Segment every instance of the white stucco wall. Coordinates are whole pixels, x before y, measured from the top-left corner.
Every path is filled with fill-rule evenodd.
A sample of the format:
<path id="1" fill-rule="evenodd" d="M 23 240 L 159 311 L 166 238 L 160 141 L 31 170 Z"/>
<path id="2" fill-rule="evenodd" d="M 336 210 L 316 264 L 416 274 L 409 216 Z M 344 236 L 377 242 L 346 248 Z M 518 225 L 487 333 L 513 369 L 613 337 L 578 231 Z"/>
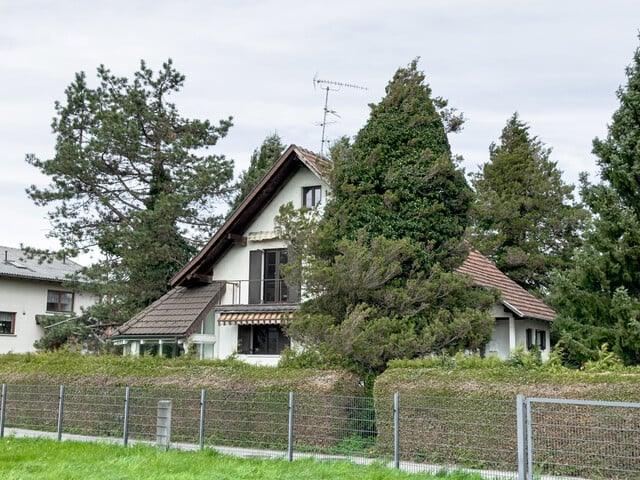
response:
<path id="1" fill-rule="evenodd" d="M 321 208 L 326 203 L 327 193 L 327 185 L 312 172 L 305 168 L 301 168 L 287 183 L 242 234 L 247 238 L 246 246 L 235 245 L 213 266 L 213 280 L 224 280 L 229 282 L 226 286 L 226 293 L 222 300 L 221 305 L 248 305 L 249 254 L 250 250 L 261 250 L 285 248 L 286 244 L 275 236 L 274 218 L 279 214 L 280 206 L 292 201 L 294 208 L 300 208 L 302 204 L 302 188 L 320 185 L 322 188 L 320 204 L 315 208 Z M 219 325 L 216 320 L 216 341 L 214 349 L 214 358 L 227 358 L 236 353 L 238 329 L 236 325 Z M 248 363 L 260 365 L 276 365 L 279 359 L 279 355 L 237 355 L 238 358 Z"/>
<path id="2" fill-rule="evenodd" d="M 0 334 L 0 354 L 9 352 L 22 353 L 36 351 L 32 344 L 43 336 L 43 328 L 36 324 L 36 315 L 46 314 L 47 294 L 48 290 L 70 291 L 57 283 L 22 279 L 0 278 L 0 311 L 16 313 L 14 334 Z M 86 308 L 94 303 L 93 297 L 82 293 L 74 293 L 73 312 L 79 314 L 82 308 Z"/>
<path id="3" fill-rule="evenodd" d="M 496 320 L 495 327 L 490 340 L 485 349 L 485 355 L 495 355 L 502 359 L 506 359 L 516 348 L 523 347 L 526 353 L 526 330 L 530 328 L 534 330 L 544 330 L 546 333 L 546 348 L 541 351 L 542 360 L 548 360 L 550 351 L 550 323 L 545 321 L 529 319 L 516 318 L 512 312 L 506 310 L 502 304 L 496 304 L 492 310 L 492 315 Z"/>
<path id="4" fill-rule="evenodd" d="M 248 304 L 249 252 L 257 249 L 261 250 L 283 248 L 287 245 L 275 236 L 274 218 L 279 214 L 280 206 L 289 202 L 293 203 L 294 208 L 300 208 L 302 204 L 302 187 L 321 185 L 322 189 L 322 199 L 318 208 L 321 208 L 326 200 L 327 191 L 326 184 L 319 179 L 314 173 L 305 168 L 301 168 L 263 210 L 259 216 L 252 222 L 243 234 L 247 239 L 247 246 L 233 246 L 213 267 L 213 279 L 231 281 L 226 287 L 226 293 L 221 303 L 225 305 L 232 304 Z"/>

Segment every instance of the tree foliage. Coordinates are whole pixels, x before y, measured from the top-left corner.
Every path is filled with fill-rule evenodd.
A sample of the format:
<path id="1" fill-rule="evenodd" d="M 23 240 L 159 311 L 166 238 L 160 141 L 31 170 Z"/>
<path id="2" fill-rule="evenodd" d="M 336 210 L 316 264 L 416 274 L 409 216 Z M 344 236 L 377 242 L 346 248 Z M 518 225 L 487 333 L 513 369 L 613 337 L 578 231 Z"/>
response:
<path id="1" fill-rule="evenodd" d="M 285 148 L 278 134 L 274 133 L 265 138 L 265 139 L 260 147 L 255 149 L 251 157 L 248 169 L 242 172 L 236 186 L 238 190 L 231 204 L 231 211 L 235 210 L 240 204 L 260 181 L 275 162 L 282 154 Z"/>
<path id="2" fill-rule="evenodd" d="M 598 158 L 601 180 L 599 184 L 591 184 L 584 173 L 581 179 L 581 195 L 595 215 L 591 226 L 586 233 L 583 247 L 576 257 L 574 268 L 556 276 L 552 286 L 552 299 L 559 312 L 556 324 L 560 342 L 567 352 L 567 360 L 574 364 L 597 359 L 599 351 L 605 343 L 627 363 L 636 364 L 640 363 L 640 237 L 640 116 L 640 49 L 636 49 L 632 63 L 627 69 L 627 84 L 618 90 L 619 108 L 614 114 L 605 139 L 596 138 L 593 143 L 593 152 Z"/>
<path id="3" fill-rule="evenodd" d="M 209 237 L 222 220 L 219 210 L 232 191 L 233 162 L 222 156 L 206 153 L 231 127 L 231 117 L 214 126 L 207 120 L 183 118 L 169 98 L 183 87 L 185 78 L 168 60 L 158 72 L 153 72 L 143 61 L 132 79 L 116 76 L 103 66 L 97 68 L 98 86 L 91 89 L 83 72 L 77 74 L 65 92 L 66 100 L 55 104 L 56 114 L 52 126 L 56 139 L 55 156 L 47 161 L 28 154 L 25 160 L 50 178 L 51 182 L 46 188 L 31 186 L 26 192 L 36 204 L 53 207 L 48 214 L 52 224 L 50 236 L 58 239 L 62 247 L 61 254 L 71 255 L 92 250 L 99 254 L 99 260 L 83 272 L 83 282 L 78 285 L 95 293 L 104 301 L 93 308 L 91 314 L 103 322 L 120 323 L 166 291 L 168 280 L 192 255 L 197 244 Z"/>
<path id="4" fill-rule="evenodd" d="M 321 218 L 315 224 L 310 211 L 294 212 L 291 206 L 283 208 L 278 221 L 284 237 L 289 241 L 296 262 L 288 274 L 301 281 L 309 298 L 288 329 L 294 339 L 363 373 L 382 372 L 393 358 L 413 358 L 434 352 L 479 348 L 489 337 L 493 324 L 486 310 L 496 297 L 489 293 L 471 289 L 470 279 L 451 272 L 463 259 L 462 239 L 472 194 L 451 153 L 442 117 L 435 105 L 423 73 L 417 70 L 417 60 L 405 68 L 399 68 L 386 89 L 386 95 L 378 105 L 371 105 L 371 116 L 351 145 L 343 139 L 331 151 L 334 166 L 331 176 L 331 197 Z"/>
<path id="5" fill-rule="evenodd" d="M 551 151 L 536 137 L 531 135 L 528 127 L 515 113 L 508 121 L 502 132 L 499 144 L 492 144 L 489 150 L 490 158 L 471 179 L 477 195 L 472 212 L 473 220 L 469 238 L 476 248 L 491 259 L 499 269 L 527 290 L 543 295 L 547 291 L 550 283 L 550 272 L 554 269 L 563 269 L 569 267 L 574 249 L 580 244 L 580 236 L 587 214 L 586 210 L 574 201 L 573 192 L 574 187 L 563 182 L 561 172 L 550 158 Z"/>

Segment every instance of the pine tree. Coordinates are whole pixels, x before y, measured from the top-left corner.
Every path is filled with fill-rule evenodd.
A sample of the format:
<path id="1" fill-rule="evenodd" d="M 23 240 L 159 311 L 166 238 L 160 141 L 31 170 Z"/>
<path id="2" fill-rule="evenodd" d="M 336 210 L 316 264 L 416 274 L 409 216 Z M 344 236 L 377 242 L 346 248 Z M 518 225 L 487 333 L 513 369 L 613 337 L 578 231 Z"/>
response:
<path id="1" fill-rule="evenodd" d="M 584 245 L 575 260 L 575 267 L 555 277 L 552 286 L 552 300 L 559 312 L 555 326 L 569 362 L 575 364 L 597 358 L 598 351 L 605 343 L 628 364 L 640 364 L 640 251 L 640 115 L 640 49 L 636 49 L 632 63 L 627 69 L 627 84 L 618 90 L 619 107 L 613 116 L 606 139 L 595 138 L 592 152 L 597 156 L 602 182 L 592 185 L 584 174 L 581 179 L 581 196 L 594 214 L 594 221 L 585 236 Z"/>
<path id="2" fill-rule="evenodd" d="M 105 323 L 120 323 L 164 293 L 171 277 L 192 255 L 200 241 L 207 240 L 223 219 L 218 210 L 232 192 L 233 162 L 223 157 L 202 152 L 225 136 L 231 125 L 231 118 L 223 120 L 216 126 L 205 120 L 182 118 L 168 97 L 183 88 L 185 77 L 177 71 L 169 59 L 156 74 L 142 62 L 132 79 L 116 76 L 103 66 L 97 68 L 98 87 L 89 87 L 84 73 L 77 73 L 74 81 L 66 90 L 66 102 L 56 102 L 56 116 L 51 127 L 57 137 L 54 157 L 45 161 L 29 154 L 25 160 L 52 179 L 48 187 L 31 186 L 26 192 L 36 204 L 53 207 L 49 214 L 52 225 L 50 236 L 58 239 L 63 247 L 60 254 L 69 256 L 90 250 L 97 251 L 100 260 L 83 271 L 83 281 L 79 286 L 92 292 L 104 301 L 92 308 L 91 315 Z"/>
<path id="3" fill-rule="evenodd" d="M 476 192 L 476 200 L 472 212 L 473 224 L 470 230 L 470 239 L 474 246 L 493 261 L 499 269 L 527 290 L 542 295 L 548 290 L 551 270 L 568 268 L 574 249 L 581 243 L 580 234 L 587 216 L 586 210 L 574 201 L 573 192 L 574 187 L 563 182 L 562 173 L 550 158 L 551 151 L 536 137 L 531 135 L 528 127 L 515 113 L 508 121 L 501 134 L 500 144 L 491 144 L 489 162 L 481 166 L 480 171 L 473 176 L 472 182 Z"/>

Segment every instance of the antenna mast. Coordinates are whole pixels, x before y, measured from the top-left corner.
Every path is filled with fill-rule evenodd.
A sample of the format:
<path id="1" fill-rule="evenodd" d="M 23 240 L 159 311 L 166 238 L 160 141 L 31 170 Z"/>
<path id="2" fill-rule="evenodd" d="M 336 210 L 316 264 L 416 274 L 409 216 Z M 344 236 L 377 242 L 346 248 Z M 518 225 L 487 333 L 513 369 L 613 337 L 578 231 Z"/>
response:
<path id="1" fill-rule="evenodd" d="M 328 80 L 317 79 L 317 73 L 313 79 L 314 89 L 318 85 L 325 85 L 321 87 L 325 90 L 325 99 L 323 115 L 323 120 L 321 124 L 322 128 L 322 133 L 320 153 L 322 156 L 324 149 L 324 145 L 329 142 L 325 138 L 325 134 L 327 122 L 327 114 L 330 113 L 339 118 L 339 115 L 333 110 L 328 110 L 328 101 L 329 91 L 339 91 L 341 86 L 342 87 L 364 90 L 368 89 L 365 87 L 353 84 Z"/>

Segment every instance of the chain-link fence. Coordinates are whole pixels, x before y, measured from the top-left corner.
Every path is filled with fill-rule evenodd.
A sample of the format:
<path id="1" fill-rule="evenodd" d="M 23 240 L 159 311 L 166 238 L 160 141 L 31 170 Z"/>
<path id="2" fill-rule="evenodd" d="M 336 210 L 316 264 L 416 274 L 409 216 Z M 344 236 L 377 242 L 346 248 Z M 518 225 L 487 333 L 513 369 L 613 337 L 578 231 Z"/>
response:
<path id="1" fill-rule="evenodd" d="M 462 469 L 475 471 L 490 479 L 577 478 L 601 478 L 624 479 L 640 478 L 640 403 L 592 402 L 518 397 L 516 401 L 480 398 L 428 397 L 407 395 L 377 398 L 263 390 L 241 391 L 236 390 L 153 387 L 110 387 L 9 385 L 3 384 L 0 400 L 0 433 L 48 435 L 60 439 L 81 435 L 126 443 L 133 441 L 162 444 L 162 437 L 172 445 L 184 448 L 214 448 L 227 453 L 245 456 L 282 457 L 292 459 L 307 456 L 348 459 L 361 463 L 380 461 L 404 470 L 437 472 L 443 469 Z"/>

